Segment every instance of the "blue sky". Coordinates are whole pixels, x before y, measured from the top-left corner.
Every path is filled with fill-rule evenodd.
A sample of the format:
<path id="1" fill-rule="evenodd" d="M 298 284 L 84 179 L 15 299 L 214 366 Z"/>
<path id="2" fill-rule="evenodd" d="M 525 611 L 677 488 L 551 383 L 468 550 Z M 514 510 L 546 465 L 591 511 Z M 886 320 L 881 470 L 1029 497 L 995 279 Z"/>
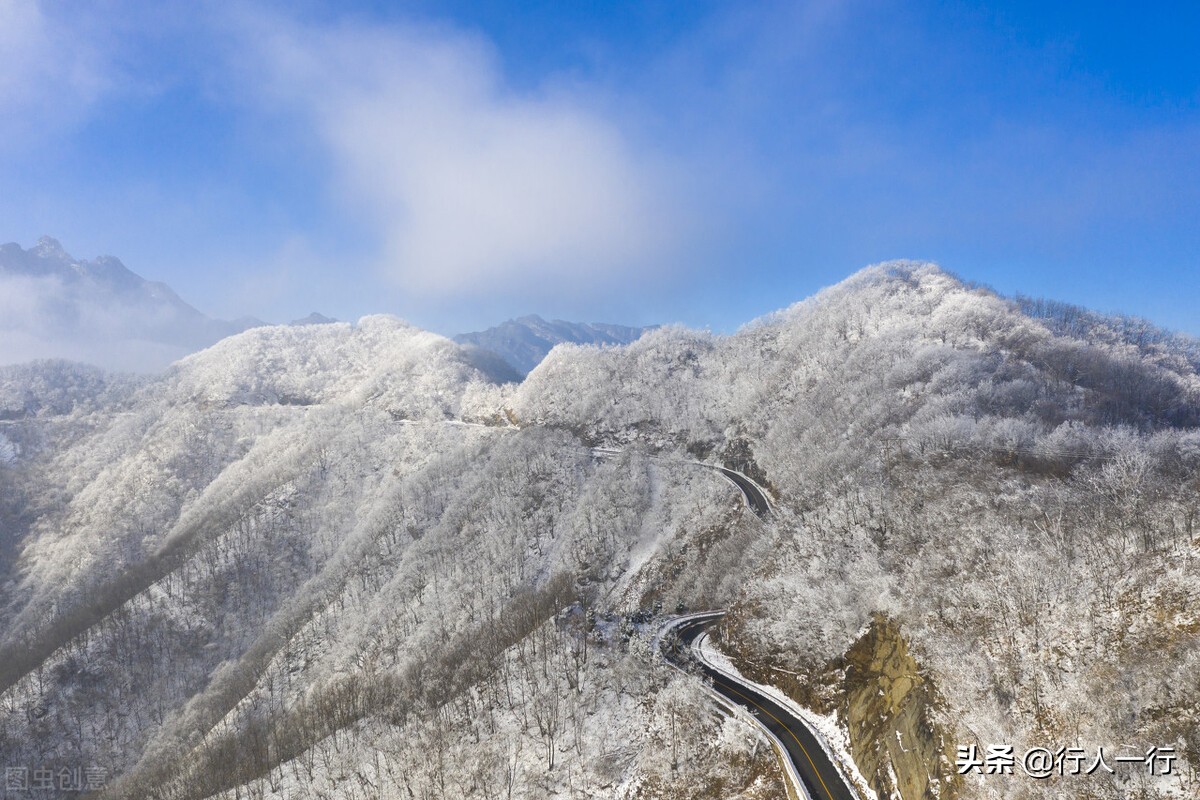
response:
<path id="1" fill-rule="evenodd" d="M 208 314 L 286 320 L 316 310 L 342 318 L 387 311 L 443 333 L 480 328 L 521 313 L 633 323 L 677 321 L 724 330 L 800 299 L 868 264 L 892 258 L 926 259 L 1004 292 L 1020 291 L 1145 316 L 1170 327 L 1200 334 L 1200 25 L 1195 3 L 1098 4 L 880 2 L 718 3 L 527 2 L 189 3 L 107 0 L 87 5 L 0 0 L 0 240 L 29 244 L 51 233 L 80 258 L 114 253 L 139 274 L 166 282 Z"/>

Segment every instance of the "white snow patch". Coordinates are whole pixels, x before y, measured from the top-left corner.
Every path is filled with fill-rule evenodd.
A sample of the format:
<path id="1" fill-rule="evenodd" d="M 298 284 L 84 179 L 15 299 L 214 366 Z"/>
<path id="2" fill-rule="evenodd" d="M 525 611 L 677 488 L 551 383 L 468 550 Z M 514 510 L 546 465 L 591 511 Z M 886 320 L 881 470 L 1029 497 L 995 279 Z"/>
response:
<path id="1" fill-rule="evenodd" d="M 751 681 L 742 674 L 727 656 L 713 644 L 708 634 L 700 634 L 695 643 L 704 659 L 712 666 L 733 676 L 762 693 L 789 710 L 807 724 L 830 757 L 837 762 L 856 784 L 856 790 L 866 795 L 865 800 L 878 800 L 877 795 L 869 788 L 869 784 L 859 770 L 850 754 L 848 733 L 838 722 L 834 714 L 822 715 L 801 706 L 776 687 Z"/>

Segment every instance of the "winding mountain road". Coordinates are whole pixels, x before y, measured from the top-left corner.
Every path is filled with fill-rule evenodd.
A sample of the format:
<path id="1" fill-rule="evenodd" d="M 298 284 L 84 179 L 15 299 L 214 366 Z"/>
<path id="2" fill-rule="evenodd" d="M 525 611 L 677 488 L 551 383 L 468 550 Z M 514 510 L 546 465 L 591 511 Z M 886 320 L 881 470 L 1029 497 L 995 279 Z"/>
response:
<path id="1" fill-rule="evenodd" d="M 749 508 L 760 517 L 768 516 L 771 507 L 765 492 L 757 483 L 742 473 L 725 467 L 713 466 L 719 472 L 739 489 L 743 495 Z"/>
<path id="2" fill-rule="evenodd" d="M 745 474 L 733 469 L 699 461 L 689 461 L 658 456 L 649 456 L 650 460 L 668 464 L 681 464 L 715 470 L 733 484 L 742 494 L 747 506 L 759 517 L 765 517 L 771 512 L 771 505 L 765 490 Z M 605 447 L 594 447 L 589 449 L 592 456 L 596 458 L 614 457 L 620 454 L 621 450 Z"/>
<path id="3" fill-rule="evenodd" d="M 861 800 L 812 728 L 792 712 L 745 682 L 708 661 L 705 657 L 700 646 L 707 634 L 704 629 L 722 616 L 724 612 L 718 611 L 679 617 L 667 623 L 659 633 L 659 650 L 669 663 L 684 671 L 698 672 L 708 680 L 713 693 L 722 704 L 739 708 L 764 730 L 786 754 L 788 778 L 809 800 Z"/>

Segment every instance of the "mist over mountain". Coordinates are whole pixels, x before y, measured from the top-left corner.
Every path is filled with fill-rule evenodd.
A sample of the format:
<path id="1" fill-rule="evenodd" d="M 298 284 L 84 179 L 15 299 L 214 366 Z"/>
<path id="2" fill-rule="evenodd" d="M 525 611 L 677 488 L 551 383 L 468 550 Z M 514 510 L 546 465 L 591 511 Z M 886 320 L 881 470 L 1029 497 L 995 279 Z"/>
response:
<path id="1" fill-rule="evenodd" d="M 785 796 L 772 746 L 736 719 L 715 713 L 696 677 L 667 670 L 651 649 L 657 621 L 675 609 L 728 608 L 713 640 L 744 673 L 776 687 L 817 716 L 852 762 L 862 798 L 1194 797 L 1200 788 L 1200 493 L 1200 386 L 1196 342 L 1139 321 L 1042 301 L 1005 299 L 925 263 L 894 262 L 865 269 L 830 289 L 723 336 L 673 325 L 646 332 L 629 345 L 560 344 L 520 383 L 507 383 L 482 366 L 478 350 L 389 318 L 245 330 L 144 380 L 113 380 L 98 370 L 46 361 L 0 372 L 0 763 L 103 768 L 105 798 L 688 798 Z M 1177 772 L 1161 781 L 1134 767 L 1063 775 L 957 774 L 956 746 L 1052 747 L 1079 744 L 1126 756 L 1174 747 Z M 772 494 L 774 511 L 762 519 L 746 509 L 733 487 L 705 464 L 737 468 Z"/>
<path id="2" fill-rule="evenodd" d="M 110 369 L 143 372 L 156 370 L 187 354 L 206 347 L 227 336 L 264 323 L 252 318 L 229 321 L 210 318 L 184 301 L 166 284 L 147 280 L 128 269 L 114 256 L 102 256 L 94 260 L 75 259 L 56 240 L 45 236 L 27 251 L 15 243 L 0 245 L 0 363 L 15 363 L 37 359 L 55 358 L 87 362 Z"/>
<path id="3" fill-rule="evenodd" d="M 152 372 L 231 335 L 267 323 L 251 317 L 230 321 L 211 318 L 181 299 L 166 283 L 144 280 L 112 255 L 84 261 L 71 256 L 55 238 L 43 237 L 28 251 L 16 243 L 0 244 L 0 364 L 13 364 L 41 359 L 77 361 L 116 371 Z M 532 315 L 510 320 L 485 331 L 460 334 L 454 340 L 473 347 L 474 357 L 489 375 L 504 381 L 520 381 L 556 344 L 628 344 L 649 329 L 601 323 L 587 324 L 545 319 Z M 321 325 L 338 322 L 316 311 L 288 323 L 294 326 Z"/>
<path id="4" fill-rule="evenodd" d="M 340 321 L 334 318 L 331 318 L 314 311 L 305 317 L 292 320 L 289 324 L 294 326 L 307 325 L 314 325 L 335 323 Z"/>
<path id="5" fill-rule="evenodd" d="M 506 321 L 484 331 L 459 334 L 453 337 L 456 342 L 472 344 L 497 354 L 512 366 L 522 378 L 533 370 L 556 345 L 562 343 L 616 345 L 627 344 L 638 339 L 644 332 L 653 328 L 626 326 L 602 323 L 576 323 L 559 320 L 547 321 L 536 315 L 529 315 Z"/>

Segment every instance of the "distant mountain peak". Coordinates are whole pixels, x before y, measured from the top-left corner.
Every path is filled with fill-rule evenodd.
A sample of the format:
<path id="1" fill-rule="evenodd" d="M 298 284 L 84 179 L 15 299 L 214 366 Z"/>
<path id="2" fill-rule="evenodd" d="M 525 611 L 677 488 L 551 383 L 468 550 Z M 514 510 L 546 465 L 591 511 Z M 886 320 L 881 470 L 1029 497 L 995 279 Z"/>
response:
<path id="1" fill-rule="evenodd" d="M 329 324 L 340 321 L 335 318 L 328 317 L 318 312 L 314 311 L 305 317 L 292 320 L 288 325 L 297 326 Z"/>
<path id="2" fill-rule="evenodd" d="M 57 239 L 44 235 L 28 251 L 15 243 L 0 245 L 0 295 L 18 299 L 23 313 L 0 321 L 0 365 L 42 358 L 60 358 L 95 363 L 108 368 L 141 370 L 159 368 L 182 356 L 259 323 L 228 322 L 210 318 L 184 301 L 165 283 L 150 281 L 135 273 L 114 256 L 102 256 L 90 261 L 74 258 Z"/>
<path id="3" fill-rule="evenodd" d="M 562 343 L 616 345 L 627 344 L 639 338 L 649 328 L 618 325 L 606 323 L 580 323 L 557 320 L 548 321 L 536 314 L 529 314 L 502 323 L 484 331 L 465 333 L 453 337 L 456 342 L 472 345 L 495 354 L 509 364 L 522 376 L 526 375 L 538 365 L 555 345 Z"/>
<path id="4" fill-rule="evenodd" d="M 73 262 L 72 258 L 66 251 L 58 240 L 49 236 L 43 236 L 38 239 L 36 244 L 29 252 L 33 255 L 39 258 L 46 259 L 58 260 L 66 262 Z"/>

